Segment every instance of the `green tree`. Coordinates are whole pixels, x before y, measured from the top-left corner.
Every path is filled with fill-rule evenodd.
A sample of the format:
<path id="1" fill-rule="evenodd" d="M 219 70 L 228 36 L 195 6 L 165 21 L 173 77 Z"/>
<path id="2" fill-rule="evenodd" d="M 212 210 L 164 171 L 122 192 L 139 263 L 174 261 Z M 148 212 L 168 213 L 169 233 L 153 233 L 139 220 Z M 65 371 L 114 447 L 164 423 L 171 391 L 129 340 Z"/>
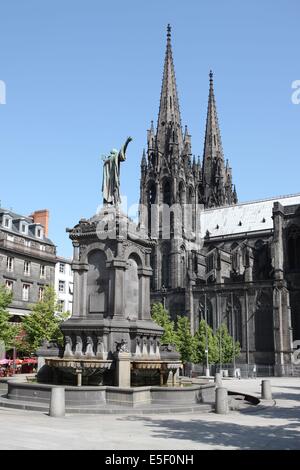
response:
<path id="1" fill-rule="evenodd" d="M 184 364 L 188 362 L 195 362 L 195 345 L 196 347 L 195 337 L 192 336 L 191 331 L 190 322 L 188 318 L 184 316 L 177 317 L 176 334 L 176 344 L 178 352 L 181 354 L 181 359 Z"/>
<path id="2" fill-rule="evenodd" d="M 221 324 L 216 333 L 217 357 L 217 362 L 223 364 L 228 364 L 233 362 L 234 356 L 236 359 L 240 354 L 240 346 L 239 342 L 234 342 L 232 337 L 229 333 L 226 324 Z"/>
<path id="3" fill-rule="evenodd" d="M 58 344 L 62 344 L 63 340 L 63 336 L 60 327 L 61 322 L 67 318 L 68 313 L 57 313 L 59 309 L 57 305 L 55 292 L 53 288 L 49 286 L 45 288 L 43 299 L 31 306 L 31 314 L 23 318 L 22 326 L 26 334 L 25 340 L 31 352 L 35 352 L 44 340 L 54 340 L 58 342 Z"/>
<path id="4" fill-rule="evenodd" d="M 164 333 L 161 339 L 161 344 L 172 344 L 176 345 L 176 335 L 174 327 L 174 322 L 170 318 L 168 311 L 164 308 L 162 304 L 158 302 L 155 302 L 152 307 L 151 313 L 153 321 L 164 329 Z"/>
<path id="5" fill-rule="evenodd" d="M 6 351 L 7 350 L 14 346 L 14 340 L 17 333 L 17 328 L 16 324 L 9 322 L 10 317 L 9 313 L 7 309 L 10 304 L 12 300 L 12 293 L 6 289 L 4 285 L 0 285 L 0 340 L 4 343 Z"/>
<path id="6" fill-rule="evenodd" d="M 200 322 L 198 329 L 195 334 L 195 362 L 198 363 L 206 364 L 206 347 L 208 350 L 208 360 L 209 364 L 214 364 L 217 360 L 217 352 L 218 352 L 217 348 L 216 339 L 210 326 L 206 323 L 203 318 Z"/>

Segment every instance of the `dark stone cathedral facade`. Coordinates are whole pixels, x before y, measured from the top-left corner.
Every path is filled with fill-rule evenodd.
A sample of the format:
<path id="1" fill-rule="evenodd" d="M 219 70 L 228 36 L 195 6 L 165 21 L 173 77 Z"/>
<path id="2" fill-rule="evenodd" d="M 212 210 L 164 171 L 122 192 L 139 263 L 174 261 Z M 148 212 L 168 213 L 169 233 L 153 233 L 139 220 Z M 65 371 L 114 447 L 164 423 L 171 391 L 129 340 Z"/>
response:
<path id="1" fill-rule="evenodd" d="M 226 323 L 232 336 L 241 343 L 240 363 L 274 365 L 275 373 L 279 375 L 289 374 L 293 363 L 293 342 L 300 339 L 300 195 L 296 195 L 238 204 L 236 188 L 233 184 L 231 167 L 224 157 L 215 99 L 213 73 L 209 74 L 209 92 L 203 158 L 196 161 L 192 154 L 191 137 L 187 128 L 182 129 L 171 43 L 171 28 L 168 27 L 166 52 L 158 118 L 156 130 L 152 122 L 147 138 L 147 150 L 143 154 L 141 164 L 140 202 L 141 206 L 140 222 L 157 242 L 152 252 L 151 263 L 153 271 L 151 290 L 151 301 L 163 301 L 173 318 L 177 315 L 187 315 L 191 322 L 192 332 L 196 331 L 201 318 L 205 318 L 214 330 L 222 323 Z M 162 236 L 163 228 L 162 206 L 171 208 L 169 237 Z M 182 207 L 180 228 L 172 207 Z M 189 207 L 191 230 L 184 230 L 187 209 Z M 153 236 L 153 226 L 157 229 Z"/>

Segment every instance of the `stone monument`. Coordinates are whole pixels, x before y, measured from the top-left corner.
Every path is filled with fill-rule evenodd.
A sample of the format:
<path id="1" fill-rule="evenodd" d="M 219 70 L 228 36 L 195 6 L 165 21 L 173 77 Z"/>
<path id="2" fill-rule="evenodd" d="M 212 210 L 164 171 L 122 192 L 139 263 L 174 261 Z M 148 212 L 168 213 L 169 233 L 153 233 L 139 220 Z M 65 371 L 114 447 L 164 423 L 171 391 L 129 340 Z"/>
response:
<path id="1" fill-rule="evenodd" d="M 136 383 L 140 385 L 166 383 L 170 376 L 181 366 L 178 353 L 173 354 L 171 364 L 166 357 L 162 362 L 160 355 L 160 339 L 164 330 L 152 321 L 150 311 L 150 278 L 152 274 L 150 259 L 152 248 L 156 242 L 148 238 L 119 208 L 120 198 L 120 162 L 125 161 L 127 146 L 132 139 L 129 137 L 119 152 L 115 150 L 111 151 L 110 156 L 104 159 L 103 182 L 103 208 L 91 219 L 81 219 L 75 227 L 67 230 L 74 247 L 73 263 L 74 283 L 73 310 L 71 318 L 64 322 L 61 327 L 64 335 L 64 348 L 59 358 L 46 360 L 46 364 L 55 370 L 56 380 L 60 383 L 74 383 L 74 375 L 77 375 L 77 385 L 115 385 L 121 387 Z"/>

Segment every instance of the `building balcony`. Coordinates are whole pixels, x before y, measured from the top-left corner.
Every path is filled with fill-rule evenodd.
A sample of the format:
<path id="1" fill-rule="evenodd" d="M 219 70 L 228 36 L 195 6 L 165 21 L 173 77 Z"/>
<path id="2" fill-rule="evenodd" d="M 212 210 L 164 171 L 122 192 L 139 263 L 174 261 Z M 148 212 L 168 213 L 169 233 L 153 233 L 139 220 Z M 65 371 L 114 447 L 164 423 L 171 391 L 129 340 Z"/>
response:
<path id="1" fill-rule="evenodd" d="M 44 251 L 31 246 L 29 247 L 21 243 L 14 241 L 9 241 L 5 239 L 0 239 L 0 248 L 9 251 L 13 253 L 19 253 L 25 255 L 29 257 L 36 258 L 56 263 L 55 262 L 56 258 L 55 248 L 46 246 L 46 250 Z M 49 250 L 54 250 L 52 251 Z"/>

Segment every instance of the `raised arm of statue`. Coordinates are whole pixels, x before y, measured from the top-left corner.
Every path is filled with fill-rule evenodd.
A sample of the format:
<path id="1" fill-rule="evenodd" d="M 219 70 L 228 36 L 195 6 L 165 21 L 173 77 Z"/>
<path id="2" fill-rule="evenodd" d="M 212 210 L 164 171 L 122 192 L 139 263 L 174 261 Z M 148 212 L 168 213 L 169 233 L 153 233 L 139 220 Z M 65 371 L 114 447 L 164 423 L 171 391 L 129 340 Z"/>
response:
<path id="1" fill-rule="evenodd" d="M 125 143 L 121 149 L 119 153 L 119 161 L 125 161 L 126 159 L 126 152 L 128 145 L 132 140 L 132 138 L 130 137 L 128 137 Z"/>
<path id="2" fill-rule="evenodd" d="M 128 145 L 132 140 L 132 138 L 128 137 L 125 143 L 118 153 L 118 150 L 113 149 L 108 157 L 102 160 L 104 161 L 103 166 L 103 181 L 102 185 L 103 199 L 104 204 L 109 204 L 116 205 L 121 202 L 120 199 L 120 162 L 125 161 L 126 159 L 126 152 Z"/>

